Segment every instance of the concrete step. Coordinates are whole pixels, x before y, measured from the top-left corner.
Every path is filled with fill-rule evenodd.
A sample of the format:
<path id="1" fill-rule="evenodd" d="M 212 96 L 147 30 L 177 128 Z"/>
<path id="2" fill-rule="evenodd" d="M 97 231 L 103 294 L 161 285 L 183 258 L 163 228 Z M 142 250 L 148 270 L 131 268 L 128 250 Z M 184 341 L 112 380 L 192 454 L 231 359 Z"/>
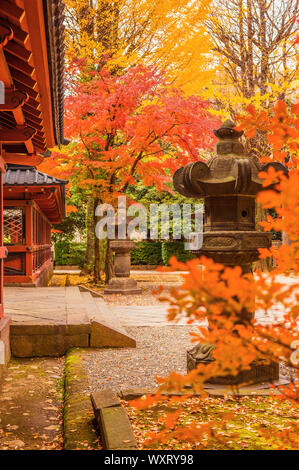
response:
<path id="1" fill-rule="evenodd" d="M 103 299 L 94 297 L 88 292 L 80 292 L 89 321 L 91 325 L 90 342 L 90 347 L 136 347 L 136 342 L 113 317 L 113 313 L 106 304 Z"/>

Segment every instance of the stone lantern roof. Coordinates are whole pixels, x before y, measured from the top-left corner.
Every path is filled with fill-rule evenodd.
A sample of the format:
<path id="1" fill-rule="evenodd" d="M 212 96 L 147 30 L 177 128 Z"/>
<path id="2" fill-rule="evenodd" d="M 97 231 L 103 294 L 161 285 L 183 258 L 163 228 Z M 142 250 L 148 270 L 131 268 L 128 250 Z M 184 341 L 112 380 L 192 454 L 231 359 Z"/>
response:
<path id="1" fill-rule="evenodd" d="M 230 120 L 227 120 L 213 133 L 220 139 L 216 146 L 215 156 L 211 158 L 208 162 L 200 161 L 190 163 L 176 171 L 173 178 L 175 190 L 188 197 L 202 198 L 200 197 L 234 194 L 255 195 L 262 189 L 262 181 L 258 175 L 260 171 L 266 171 L 269 166 L 271 166 L 278 170 L 286 172 L 286 168 L 280 162 L 272 162 L 265 165 L 261 164 L 252 156 L 246 154 L 243 145 L 239 140 L 244 132 L 235 130 L 236 124 Z"/>

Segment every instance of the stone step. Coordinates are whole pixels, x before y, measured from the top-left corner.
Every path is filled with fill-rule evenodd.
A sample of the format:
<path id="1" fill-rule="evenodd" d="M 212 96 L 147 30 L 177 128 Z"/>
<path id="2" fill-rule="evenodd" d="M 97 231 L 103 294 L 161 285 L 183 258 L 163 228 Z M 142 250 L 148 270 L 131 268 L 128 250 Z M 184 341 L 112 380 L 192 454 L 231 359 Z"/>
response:
<path id="1" fill-rule="evenodd" d="M 87 315 L 91 326 L 90 343 L 90 347 L 136 347 L 136 342 L 115 319 L 112 312 L 106 304 L 103 299 L 94 297 L 88 292 L 81 292 L 82 297 Z"/>
<path id="2" fill-rule="evenodd" d="M 18 288 L 10 288 L 7 297 L 7 316 L 11 317 L 11 332 L 10 339 L 12 354 L 17 357 L 60 356 L 65 354 L 71 347 L 135 347 L 136 343 L 115 320 L 109 308 L 101 298 L 93 298 L 90 292 L 80 292 L 79 288 L 75 286 L 63 287 L 37 288 L 33 290 Z"/>

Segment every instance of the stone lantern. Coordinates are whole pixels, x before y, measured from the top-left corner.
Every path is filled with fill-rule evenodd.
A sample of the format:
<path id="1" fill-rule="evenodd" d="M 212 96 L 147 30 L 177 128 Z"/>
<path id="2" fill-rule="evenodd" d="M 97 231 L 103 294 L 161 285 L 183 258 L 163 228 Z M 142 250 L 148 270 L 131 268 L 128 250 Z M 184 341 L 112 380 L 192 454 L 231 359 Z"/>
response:
<path id="1" fill-rule="evenodd" d="M 258 259 L 259 255 L 258 248 L 269 248 L 271 244 L 271 234 L 257 231 L 255 219 L 255 206 L 256 194 L 262 189 L 262 181 L 257 174 L 261 171 L 266 171 L 269 166 L 273 166 L 277 170 L 287 171 L 282 164 L 275 162 L 262 165 L 254 157 L 245 154 L 243 145 L 239 140 L 243 133 L 235 130 L 235 125 L 232 121 L 228 120 L 223 123 L 219 129 L 214 131 L 219 140 L 216 146 L 215 156 L 205 163 L 201 161 L 190 163 L 176 171 L 173 178 L 174 186 L 177 191 L 188 197 L 203 198 L 205 203 L 203 242 L 201 249 L 194 252 L 199 256 L 206 256 L 211 258 L 216 262 L 232 267 L 240 265 L 243 273 L 251 273 L 251 263 Z M 247 381 L 256 382 L 278 379 L 278 364 L 253 364 L 250 371 L 242 372 L 234 377 L 216 377 L 214 382 L 235 384 Z M 212 354 L 214 345 L 198 345 L 187 353 L 187 366 L 188 370 L 195 368 L 198 363 L 208 363 L 214 360 Z M 255 316 L 253 312 L 244 312 L 244 316 L 249 317 Z"/>
<path id="2" fill-rule="evenodd" d="M 113 264 L 114 276 L 109 282 L 108 287 L 104 290 L 104 294 L 139 294 L 143 291 L 137 286 L 137 280 L 130 278 L 131 256 L 131 252 L 135 246 L 135 242 L 129 239 L 117 239 L 110 241 L 110 247 L 114 254 L 114 260 Z"/>

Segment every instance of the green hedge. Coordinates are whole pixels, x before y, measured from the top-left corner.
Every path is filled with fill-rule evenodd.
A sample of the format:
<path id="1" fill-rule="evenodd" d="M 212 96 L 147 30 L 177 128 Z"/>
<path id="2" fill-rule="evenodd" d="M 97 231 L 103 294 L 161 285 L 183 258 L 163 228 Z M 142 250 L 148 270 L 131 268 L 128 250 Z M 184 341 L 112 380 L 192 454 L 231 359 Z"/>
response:
<path id="1" fill-rule="evenodd" d="M 175 256 L 180 262 L 185 262 L 191 259 L 195 258 L 195 255 L 189 251 L 184 249 L 184 242 L 182 241 L 173 241 L 169 242 L 162 242 L 161 252 L 162 256 L 163 263 L 164 265 L 168 265 L 169 264 L 169 260 L 171 256 Z"/>
<path id="2" fill-rule="evenodd" d="M 167 265 L 171 256 L 175 256 L 179 261 L 184 262 L 195 257 L 192 253 L 184 249 L 184 242 L 180 241 L 171 241 L 167 242 L 153 241 L 141 241 L 136 243 L 136 247 L 131 253 L 131 265 Z M 60 241 L 55 244 L 55 265 L 77 265 L 82 268 L 85 256 L 86 246 L 85 242 L 73 242 L 66 240 Z"/>
<path id="3" fill-rule="evenodd" d="M 161 242 L 147 241 L 136 242 L 136 247 L 132 250 L 131 255 L 131 265 L 161 265 L 163 264 L 161 252 Z"/>
<path id="4" fill-rule="evenodd" d="M 136 242 L 136 247 L 131 253 L 131 265 L 168 265 L 169 260 L 171 256 L 175 256 L 179 261 L 184 262 L 191 259 L 195 257 L 195 255 L 184 249 L 184 242 L 180 241 L 161 242 L 147 241 Z"/>
<path id="5" fill-rule="evenodd" d="M 84 261 L 86 248 L 86 244 L 83 242 L 73 242 L 66 240 L 63 241 L 60 241 L 55 244 L 55 263 L 57 266 L 62 265 L 72 266 L 73 265 L 77 265 L 82 268 Z"/>

